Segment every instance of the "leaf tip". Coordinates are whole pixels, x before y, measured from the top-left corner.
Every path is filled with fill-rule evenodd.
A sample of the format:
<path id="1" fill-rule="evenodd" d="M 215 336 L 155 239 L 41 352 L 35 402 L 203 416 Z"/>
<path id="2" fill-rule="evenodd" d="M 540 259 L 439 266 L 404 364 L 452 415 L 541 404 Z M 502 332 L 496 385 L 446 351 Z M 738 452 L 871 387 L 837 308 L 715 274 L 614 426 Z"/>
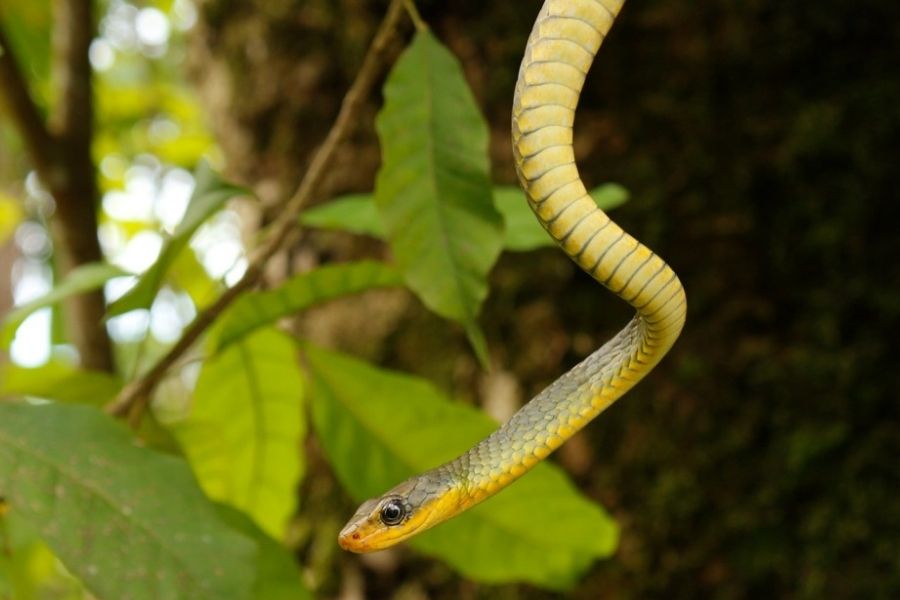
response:
<path id="1" fill-rule="evenodd" d="M 474 351 L 479 363 L 484 370 L 491 370 L 491 364 L 487 342 L 484 334 L 477 322 L 473 321 L 465 324 L 465 329 L 468 340 Z"/>

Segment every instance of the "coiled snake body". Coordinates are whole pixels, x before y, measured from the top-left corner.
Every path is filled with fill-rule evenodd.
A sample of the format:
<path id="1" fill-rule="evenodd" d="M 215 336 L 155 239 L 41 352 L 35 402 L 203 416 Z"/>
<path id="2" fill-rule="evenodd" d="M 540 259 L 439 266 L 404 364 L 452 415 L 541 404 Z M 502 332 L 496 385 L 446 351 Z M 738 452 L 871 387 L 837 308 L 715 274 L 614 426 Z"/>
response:
<path id="1" fill-rule="evenodd" d="M 687 299 L 679 279 L 664 261 L 610 220 L 589 196 L 575 166 L 571 135 L 575 110 L 585 78 L 600 45 L 625 0 L 545 0 L 529 39 L 516 86 L 512 120 L 512 137 L 518 175 L 533 210 L 548 233 L 581 268 L 636 309 L 636 316 L 613 338 L 525 405 L 502 427 L 456 460 L 405 481 L 382 496 L 364 503 L 339 535 L 340 546 L 358 553 L 385 548 L 452 517 L 495 494 L 534 466 L 643 378 L 665 355 L 683 328 Z"/>

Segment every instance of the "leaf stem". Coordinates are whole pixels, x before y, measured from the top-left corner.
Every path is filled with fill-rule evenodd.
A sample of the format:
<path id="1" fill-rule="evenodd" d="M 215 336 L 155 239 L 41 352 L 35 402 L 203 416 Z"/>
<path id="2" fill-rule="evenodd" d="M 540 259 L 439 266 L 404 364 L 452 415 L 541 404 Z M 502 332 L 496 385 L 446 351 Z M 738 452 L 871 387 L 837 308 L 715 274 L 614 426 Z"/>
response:
<path id="1" fill-rule="evenodd" d="M 106 406 L 106 411 L 114 416 L 127 417 L 131 424 L 138 423 L 149 402 L 152 392 L 168 371 L 227 307 L 244 292 L 256 285 L 263 273 L 265 265 L 274 254 L 291 241 L 296 233 L 298 215 L 309 201 L 324 179 L 340 145 L 348 136 L 352 127 L 359 119 L 364 103 L 387 66 L 389 52 L 397 38 L 404 11 L 404 0 L 393 0 L 371 44 L 356 78 L 345 96 L 334 124 L 314 157 L 297 190 L 285 204 L 280 215 L 259 247 L 251 254 L 247 271 L 235 285 L 224 292 L 211 306 L 199 313 L 172 348 L 143 375 L 126 385 L 113 402 Z"/>
<path id="2" fill-rule="evenodd" d="M 429 30 L 428 26 L 422 18 L 417 8 L 414 0 L 403 0 L 403 3 L 406 10 L 418 33 L 419 32 L 423 32 Z"/>

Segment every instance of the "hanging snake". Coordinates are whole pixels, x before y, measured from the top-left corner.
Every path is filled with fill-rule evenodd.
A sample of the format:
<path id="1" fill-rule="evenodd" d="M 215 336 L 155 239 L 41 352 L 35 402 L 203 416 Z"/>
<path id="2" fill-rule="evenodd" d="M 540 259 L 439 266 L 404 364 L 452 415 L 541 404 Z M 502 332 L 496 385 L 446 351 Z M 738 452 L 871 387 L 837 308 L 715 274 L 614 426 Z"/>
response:
<path id="1" fill-rule="evenodd" d="M 517 172 L 531 208 L 547 232 L 580 267 L 636 310 L 636 315 L 617 335 L 527 403 L 503 426 L 457 459 L 403 482 L 380 497 L 363 503 L 338 537 L 341 547 L 356 552 L 369 552 L 389 547 L 465 511 L 508 486 L 547 456 L 644 377 L 668 351 L 681 331 L 686 315 L 686 296 L 678 277 L 663 260 L 613 222 L 589 196 L 575 166 L 572 130 L 576 106 L 588 71 L 624 0 L 545 0 L 528 41 L 515 92 L 512 120 L 512 137 Z"/>

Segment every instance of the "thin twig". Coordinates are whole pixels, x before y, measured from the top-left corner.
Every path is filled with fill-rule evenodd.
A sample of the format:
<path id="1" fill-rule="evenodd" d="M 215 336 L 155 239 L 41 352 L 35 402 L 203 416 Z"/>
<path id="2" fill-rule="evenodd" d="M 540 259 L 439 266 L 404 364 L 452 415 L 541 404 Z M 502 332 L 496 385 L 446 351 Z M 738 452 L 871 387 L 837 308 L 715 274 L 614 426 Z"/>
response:
<path id="1" fill-rule="evenodd" d="M 386 64 L 387 55 L 396 37 L 404 13 L 403 0 L 393 0 L 374 38 L 356 78 L 344 98 L 338 116 L 323 143 L 314 156 L 308 169 L 297 190 L 287 202 L 279 217 L 273 224 L 268 235 L 250 258 L 248 269 L 239 281 L 196 317 L 173 347 L 141 377 L 129 383 L 106 409 L 108 413 L 119 417 L 128 416 L 130 423 L 138 422 L 149 401 L 152 391 L 182 354 L 187 351 L 223 311 L 239 296 L 258 282 L 269 259 L 284 246 L 296 229 L 299 214 L 321 184 L 340 144 L 344 141 L 357 120 L 367 98 L 382 74 Z"/>

